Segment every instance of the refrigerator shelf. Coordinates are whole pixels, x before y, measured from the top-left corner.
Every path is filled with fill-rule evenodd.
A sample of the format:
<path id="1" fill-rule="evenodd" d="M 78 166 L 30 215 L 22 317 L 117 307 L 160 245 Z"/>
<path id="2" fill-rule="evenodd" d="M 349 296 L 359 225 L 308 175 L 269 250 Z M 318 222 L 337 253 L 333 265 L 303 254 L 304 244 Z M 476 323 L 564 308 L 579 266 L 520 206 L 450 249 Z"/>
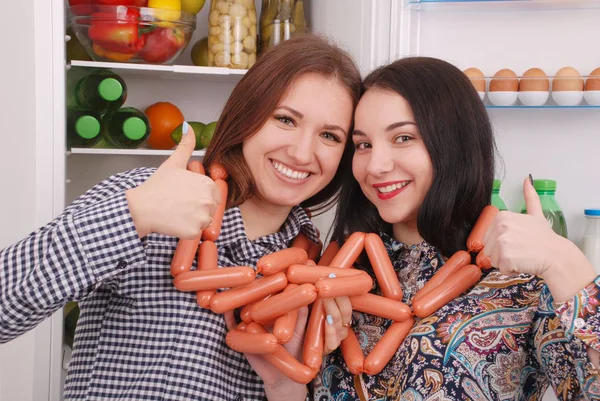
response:
<path id="1" fill-rule="evenodd" d="M 137 77 L 157 79 L 180 79 L 219 82 L 238 82 L 248 70 L 239 70 L 217 67 L 207 67 L 184 65 L 160 65 L 144 64 L 124 63 L 102 62 L 90 61 L 72 60 L 68 68 L 78 67 L 83 68 L 91 68 L 110 69 L 124 77 Z"/>
<path id="2" fill-rule="evenodd" d="M 532 106 L 528 106 L 520 104 L 509 106 L 498 106 L 486 103 L 485 106 L 488 109 L 600 109 L 600 106 L 597 106 L 584 104 L 576 106 L 570 106 L 550 105 Z"/>
<path id="3" fill-rule="evenodd" d="M 526 11 L 563 10 L 592 9 L 600 9 L 600 0 L 405 0 L 405 7 L 417 11 L 444 12 L 467 12 L 471 11 L 478 12 Z"/>
<path id="4" fill-rule="evenodd" d="M 67 151 L 67 155 L 77 154 L 94 155 L 115 155 L 138 156 L 170 156 L 174 150 L 158 150 L 141 148 L 135 149 L 92 148 L 72 148 Z M 203 157 L 207 151 L 204 150 L 193 151 L 193 156 Z"/>

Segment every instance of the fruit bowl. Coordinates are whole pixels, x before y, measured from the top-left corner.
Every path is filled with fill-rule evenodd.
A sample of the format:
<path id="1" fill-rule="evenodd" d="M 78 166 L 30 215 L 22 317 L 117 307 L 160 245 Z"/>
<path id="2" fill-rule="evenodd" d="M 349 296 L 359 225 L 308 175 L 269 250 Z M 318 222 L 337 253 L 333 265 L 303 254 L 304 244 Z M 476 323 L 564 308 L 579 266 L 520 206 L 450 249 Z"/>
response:
<path id="1" fill-rule="evenodd" d="M 196 27 L 196 16 L 182 11 L 154 8 L 127 6 L 103 6 L 82 5 L 69 7 L 69 24 L 86 51 L 93 60 L 113 62 L 151 64 L 161 64 L 172 65 L 175 60 L 187 47 Z"/>

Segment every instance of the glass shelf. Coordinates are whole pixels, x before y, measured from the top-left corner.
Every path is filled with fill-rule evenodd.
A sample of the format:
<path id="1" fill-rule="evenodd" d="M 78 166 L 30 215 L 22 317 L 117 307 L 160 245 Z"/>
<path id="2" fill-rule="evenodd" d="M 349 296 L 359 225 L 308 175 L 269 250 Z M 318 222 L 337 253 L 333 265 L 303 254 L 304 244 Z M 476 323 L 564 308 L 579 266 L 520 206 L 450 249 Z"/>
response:
<path id="1" fill-rule="evenodd" d="M 134 149 L 125 149 L 103 148 L 72 148 L 67 151 L 67 155 L 74 154 L 97 155 L 114 155 L 137 156 L 170 156 L 175 150 L 158 150 L 142 148 Z M 193 152 L 192 156 L 198 156 L 203 157 L 207 150 L 198 150 Z"/>
<path id="2" fill-rule="evenodd" d="M 468 11 L 492 11 L 496 12 L 503 11 L 528 11 L 561 10 L 594 9 L 600 9 L 600 0 L 405 0 L 405 7 L 413 10 L 422 11 L 450 12 L 455 11 L 463 12 Z"/>
<path id="3" fill-rule="evenodd" d="M 132 76 L 139 77 L 146 77 L 156 79 L 183 79 L 218 82 L 220 81 L 237 83 L 248 70 L 240 70 L 217 67 L 207 67 L 183 65 L 161 65 L 143 64 L 89 61 L 71 60 L 70 67 L 110 69 L 124 77 Z"/>

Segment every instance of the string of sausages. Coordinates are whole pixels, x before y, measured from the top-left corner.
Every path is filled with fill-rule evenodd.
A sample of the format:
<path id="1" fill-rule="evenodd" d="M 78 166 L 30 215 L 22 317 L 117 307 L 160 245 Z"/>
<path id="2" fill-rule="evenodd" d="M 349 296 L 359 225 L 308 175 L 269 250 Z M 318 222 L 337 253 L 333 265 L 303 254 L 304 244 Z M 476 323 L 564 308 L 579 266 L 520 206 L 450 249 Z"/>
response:
<path id="1" fill-rule="evenodd" d="M 225 339 L 228 346 L 238 352 L 264 355 L 265 359 L 294 381 L 305 384 L 311 381 L 319 370 L 323 359 L 325 316 L 323 299 L 348 296 L 354 310 L 388 319 L 393 322 L 368 355 L 364 355 L 352 327 L 348 329 L 348 336 L 341 342 L 341 351 L 349 371 L 354 374 L 376 375 L 385 367 L 414 325 L 415 319 L 427 317 L 476 284 L 481 279 L 481 269 L 491 269 L 490 259 L 483 254 L 483 237 L 499 209 L 490 205 L 483 210 L 467 240 L 467 251 L 460 250 L 451 257 L 413 298 L 412 309 L 402 301 L 403 295 L 399 280 L 380 236 L 376 234 L 357 232 L 350 235 L 340 248 L 336 241 L 331 242 L 320 257 L 322 244 L 314 244 L 301 232 L 289 248 L 266 255 L 259 259 L 255 270 L 248 266 L 218 267 L 218 256 L 215 241 L 219 237 L 227 196 L 227 172 L 218 162 L 209 167 L 210 175 L 220 189 L 222 201 L 219 205 L 210 226 L 193 240 L 179 240 L 171 265 L 174 286 L 180 291 L 195 292 L 198 305 L 219 314 L 240 309 L 241 324 L 229 331 Z M 298 316 L 298 309 L 312 305 L 304 339 L 302 362 L 295 359 L 282 345 L 292 340 Z M 367 254 L 381 291 L 382 295 L 371 294 L 373 279 L 365 272 L 352 267 L 363 250 Z M 189 171 L 205 174 L 201 162 L 193 161 L 188 164 Z M 191 270 L 196 253 L 198 258 L 197 269 Z M 474 265 L 469 252 L 478 253 Z M 217 293 L 220 288 L 228 289 Z"/>

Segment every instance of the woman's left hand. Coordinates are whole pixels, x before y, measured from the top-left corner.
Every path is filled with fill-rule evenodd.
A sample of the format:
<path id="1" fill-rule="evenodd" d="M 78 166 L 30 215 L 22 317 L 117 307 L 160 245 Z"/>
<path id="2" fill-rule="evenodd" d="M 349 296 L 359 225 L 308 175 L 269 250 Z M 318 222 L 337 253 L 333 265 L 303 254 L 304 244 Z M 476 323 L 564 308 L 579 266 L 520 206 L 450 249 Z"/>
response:
<path id="1" fill-rule="evenodd" d="M 492 266 L 497 267 L 502 274 L 511 275 L 523 273 L 538 276 L 544 279 L 550 290 L 556 302 L 563 302 L 569 299 L 595 279 L 596 274 L 592 266 L 576 245 L 567 239 L 555 233 L 545 219 L 539 198 L 528 177 L 523 184 L 523 191 L 527 209 L 527 214 L 522 214 L 507 212 L 500 212 L 493 221 L 483 240 L 484 246 L 482 252 L 490 258 Z"/>
<path id="2" fill-rule="evenodd" d="M 352 306 L 348 297 L 347 296 L 328 299 L 323 299 L 323 303 L 325 311 L 326 318 L 324 334 L 325 335 L 324 354 L 328 354 L 334 351 L 348 335 L 348 329 L 351 325 L 352 321 Z"/>
<path id="3" fill-rule="evenodd" d="M 556 263 L 556 250 L 562 248 L 561 242 L 562 238 L 553 231 L 544 216 L 540 200 L 528 177 L 523 184 L 523 191 L 527 209 L 527 214 L 522 214 L 505 211 L 499 213 L 490 226 L 483 240 L 484 246 L 483 253 L 489 257 L 493 266 L 498 268 L 501 273 L 508 275 L 523 273 L 543 277 L 550 267 Z"/>

